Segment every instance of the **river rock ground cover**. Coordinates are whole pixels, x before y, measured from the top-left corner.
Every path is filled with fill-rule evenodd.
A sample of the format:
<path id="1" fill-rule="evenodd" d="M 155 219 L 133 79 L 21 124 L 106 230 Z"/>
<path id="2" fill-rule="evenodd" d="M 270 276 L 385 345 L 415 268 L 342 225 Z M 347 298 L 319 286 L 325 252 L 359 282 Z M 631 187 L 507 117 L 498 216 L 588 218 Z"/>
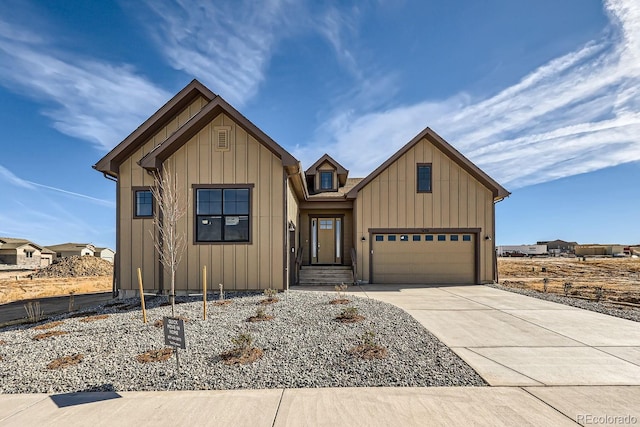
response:
<path id="1" fill-rule="evenodd" d="M 78 313 L 55 316 L 39 324 L 14 326 L 0 330 L 0 393 L 54 393 L 90 391 L 180 390 L 384 386 L 482 386 L 486 384 L 479 375 L 407 313 L 395 306 L 366 298 L 350 297 L 351 304 L 329 304 L 336 294 L 301 291 L 290 291 L 286 294 L 277 294 L 278 301 L 271 304 L 261 304 L 266 297 L 256 293 L 229 294 L 227 305 L 216 305 L 210 295 L 207 320 L 203 320 L 203 302 L 195 298 L 178 298 L 175 315 L 185 318 L 187 350 L 179 350 L 180 368 L 178 372 L 174 355 L 162 361 L 142 363 L 143 354 L 162 354 L 165 347 L 160 319 L 172 313 L 163 296 L 147 300 L 147 323 L 143 323 L 138 299 L 121 300 Z M 262 350 L 261 357 L 248 364 L 229 365 L 224 363 L 223 355 L 233 348 L 232 340 L 242 334 L 250 334 L 254 346 Z M 368 340 L 385 349 L 384 358 L 362 359 L 352 350 Z M 348 307 L 356 308 L 360 321 L 343 323 L 335 320 Z M 248 318 L 257 316 L 258 310 L 273 319 L 248 323 Z M 38 334 L 59 331 L 44 338 L 34 339 Z M 41 328 L 49 322 L 62 322 L 50 328 Z"/>

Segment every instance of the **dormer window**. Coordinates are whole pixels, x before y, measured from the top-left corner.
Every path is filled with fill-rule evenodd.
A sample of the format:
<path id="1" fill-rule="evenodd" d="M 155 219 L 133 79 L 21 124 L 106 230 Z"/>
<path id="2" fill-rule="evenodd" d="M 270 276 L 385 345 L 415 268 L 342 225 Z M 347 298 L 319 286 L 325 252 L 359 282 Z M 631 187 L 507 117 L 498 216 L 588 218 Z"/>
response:
<path id="1" fill-rule="evenodd" d="M 320 174 L 320 189 L 323 190 L 331 190 L 334 188 L 333 181 L 333 172 L 331 171 L 321 171 Z"/>

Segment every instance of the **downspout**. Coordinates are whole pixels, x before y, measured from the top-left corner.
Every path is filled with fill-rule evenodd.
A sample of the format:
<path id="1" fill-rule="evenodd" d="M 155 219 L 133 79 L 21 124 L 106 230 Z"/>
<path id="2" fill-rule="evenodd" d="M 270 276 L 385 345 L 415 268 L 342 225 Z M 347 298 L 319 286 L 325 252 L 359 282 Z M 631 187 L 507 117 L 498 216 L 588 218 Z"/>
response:
<path id="1" fill-rule="evenodd" d="M 119 210 L 121 209 L 120 198 L 121 192 L 119 182 L 115 178 L 111 177 L 104 173 L 105 178 L 116 182 L 116 250 L 116 254 L 114 258 L 113 274 L 112 283 L 112 298 L 117 298 L 119 293 L 118 289 L 120 282 L 120 274 L 119 270 L 120 266 L 120 214 Z"/>

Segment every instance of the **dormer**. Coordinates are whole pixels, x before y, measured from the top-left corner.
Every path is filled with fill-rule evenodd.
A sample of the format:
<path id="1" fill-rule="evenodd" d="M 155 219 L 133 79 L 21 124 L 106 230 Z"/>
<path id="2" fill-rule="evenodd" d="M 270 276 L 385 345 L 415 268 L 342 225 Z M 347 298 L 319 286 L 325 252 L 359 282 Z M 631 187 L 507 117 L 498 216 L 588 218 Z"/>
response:
<path id="1" fill-rule="evenodd" d="M 339 188 L 344 186 L 347 180 L 348 172 L 345 168 L 327 154 L 324 154 L 321 158 L 314 163 L 305 173 L 308 188 L 312 194 L 326 192 L 336 192 Z"/>

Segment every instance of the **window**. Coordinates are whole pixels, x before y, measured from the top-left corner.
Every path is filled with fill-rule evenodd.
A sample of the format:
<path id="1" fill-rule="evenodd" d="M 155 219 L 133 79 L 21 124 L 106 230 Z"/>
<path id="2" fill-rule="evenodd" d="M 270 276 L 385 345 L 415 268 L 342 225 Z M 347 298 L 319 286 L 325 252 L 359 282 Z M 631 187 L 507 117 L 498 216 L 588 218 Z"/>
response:
<path id="1" fill-rule="evenodd" d="M 426 235 L 425 237 L 425 241 L 432 241 L 434 240 L 434 236 L 432 235 Z"/>
<path id="2" fill-rule="evenodd" d="M 153 217 L 153 197 L 151 191 L 147 189 L 142 190 L 135 190 L 135 208 L 134 217 L 140 218 Z"/>
<path id="3" fill-rule="evenodd" d="M 196 188 L 195 204 L 196 208 L 196 242 L 250 242 L 250 188 L 224 188 Z"/>
<path id="4" fill-rule="evenodd" d="M 382 241 L 384 240 L 384 236 L 380 235 L 376 235 L 375 237 L 375 241 Z"/>
<path id="5" fill-rule="evenodd" d="M 332 190 L 333 188 L 333 172 L 331 171 L 321 171 L 320 174 L 320 189 L 323 190 Z"/>
<path id="6" fill-rule="evenodd" d="M 471 241 L 471 236 L 469 235 L 463 235 L 463 241 Z"/>
<path id="7" fill-rule="evenodd" d="M 25 249 L 25 254 L 26 258 L 33 258 L 33 256 L 34 252 L 32 251 L 26 251 Z"/>
<path id="8" fill-rule="evenodd" d="M 413 235 L 412 238 L 413 236 L 413 241 L 419 241 L 421 240 L 421 236 L 419 235 Z"/>
<path id="9" fill-rule="evenodd" d="M 324 229 L 329 230 L 333 229 L 333 220 L 320 220 L 320 229 Z"/>
<path id="10" fill-rule="evenodd" d="M 388 235 L 388 236 L 387 240 L 390 241 L 396 241 L 396 236 L 394 235 Z"/>
<path id="11" fill-rule="evenodd" d="M 417 166 L 417 193 L 428 193 L 432 192 L 432 165 L 419 163 Z"/>
<path id="12" fill-rule="evenodd" d="M 446 241 L 446 236 L 444 235 L 438 235 L 438 236 L 437 240 L 440 241 Z"/>
<path id="13" fill-rule="evenodd" d="M 400 238 L 401 241 L 408 241 L 408 235 L 401 235 Z"/>
<path id="14" fill-rule="evenodd" d="M 458 241 L 458 235 L 451 235 L 450 237 L 450 241 Z"/>

